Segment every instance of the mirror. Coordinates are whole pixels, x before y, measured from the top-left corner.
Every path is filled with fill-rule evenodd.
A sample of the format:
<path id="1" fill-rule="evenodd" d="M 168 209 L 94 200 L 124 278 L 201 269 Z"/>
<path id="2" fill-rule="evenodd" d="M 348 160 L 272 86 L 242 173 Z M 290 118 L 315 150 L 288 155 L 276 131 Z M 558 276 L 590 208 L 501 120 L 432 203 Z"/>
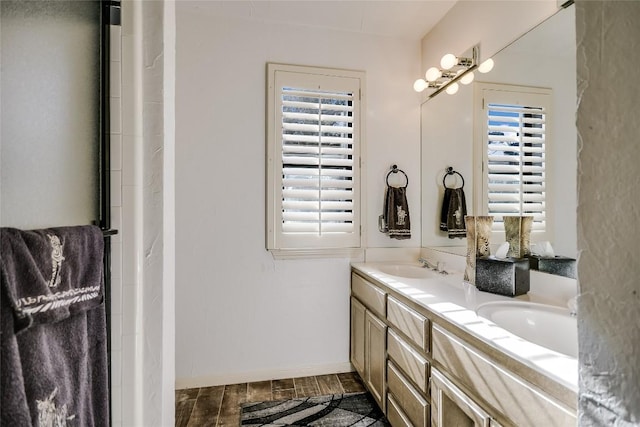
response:
<path id="1" fill-rule="evenodd" d="M 495 65 L 492 71 L 486 74 L 476 74 L 476 81 L 492 83 L 549 88 L 553 90 L 553 96 L 551 131 L 553 136 L 546 144 L 546 172 L 547 226 L 551 232 L 551 243 L 556 254 L 576 258 L 577 252 L 576 210 L 577 135 L 575 117 L 577 101 L 576 74 L 575 6 L 561 10 L 500 51 L 493 57 Z M 422 104 L 421 108 L 422 231 L 422 247 L 433 247 L 453 253 L 464 255 L 467 241 L 463 238 L 449 239 L 447 233 L 439 229 L 441 208 L 444 191 L 443 180 L 447 167 L 451 166 L 464 177 L 464 189 L 468 215 L 474 215 L 474 173 L 479 174 L 481 165 L 473 165 L 473 86 L 464 86 L 453 96 L 442 94 Z M 456 176 L 447 177 L 447 187 L 461 186 L 461 179 Z M 532 244 L 537 239 L 532 234 Z"/>

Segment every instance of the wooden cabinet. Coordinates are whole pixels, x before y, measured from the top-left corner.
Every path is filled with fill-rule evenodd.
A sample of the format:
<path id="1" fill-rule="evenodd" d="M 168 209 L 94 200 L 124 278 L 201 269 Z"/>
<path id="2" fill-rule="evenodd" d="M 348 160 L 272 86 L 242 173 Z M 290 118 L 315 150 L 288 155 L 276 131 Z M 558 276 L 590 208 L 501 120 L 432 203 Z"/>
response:
<path id="1" fill-rule="evenodd" d="M 358 300 L 351 296 L 351 302 L 350 341 L 350 359 L 352 364 L 360 376 L 363 378 L 365 377 L 365 322 L 366 308 Z"/>
<path id="2" fill-rule="evenodd" d="M 388 333 L 388 342 L 387 351 L 390 358 L 423 393 L 428 393 L 428 389 L 427 385 L 429 376 L 429 363 L 425 356 L 424 356 L 410 345 L 391 328 Z"/>
<path id="3" fill-rule="evenodd" d="M 476 346 L 463 339 L 465 333 L 460 326 L 449 324 L 444 328 L 441 319 L 428 309 L 419 305 L 408 297 L 353 272 L 351 287 L 351 339 L 350 360 L 393 427 L 499 427 L 498 420 L 505 426 L 531 427 L 546 426 L 553 427 L 576 426 L 576 410 L 564 404 L 538 387 L 524 380 L 519 372 L 497 362 Z"/>
<path id="4" fill-rule="evenodd" d="M 432 427 L 448 427 L 452 426 L 461 427 L 492 427 L 499 426 L 483 408 L 445 377 L 441 372 L 434 368 L 431 372 L 431 391 Z"/>
<path id="5" fill-rule="evenodd" d="M 387 319 L 390 325 L 395 329 L 403 333 L 413 344 L 426 353 L 429 353 L 430 331 L 430 322 L 425 316 L 417 312 L 390 295 L 387 300 Z"/>
<path id="6" fill-rule="evenodd" d="M 386 404 L 386 340 L 387 328 L 386 324 L 367 310 L 365 318 L 365 372 L 364 379 L 371 393 L 384 412 Z"/>
<path id="7" fill-rule="evenodd" d="M 350 360 L 378 404 L 384 411 L 386 407 L 386 370 L 387 326 L 384 320 L 386 313 L 386 293 L 358 276 L 352 275 L 351 319 Z"/>
<path id="8" fill-rule="evenodd" d="M 543 391 L 526 382 L 514 372 L 495 362 L 485 354 L 465 341 L 439 326 L 434 326 L 432 332 L 433 359 L 439 364 L 452 380 L 481 397 L 487 406 L 492 408 L 493 412 L 505 418 L 510 423 L 519 427 L 536 427 L 540 426 L 557 427 L 573 427 L 577 423 L 575 410 L 569 408 Z"/>
<path id="9" fill-rule="evenodd" d="M 387 364 L 388 401 L 393 401 L 396 407 L 395 409 L 399 417 L 408 420 L 409 425 L 423 427 L 429 425 L 430 419 L 429 413 L 430 409 L 430 404 L 423 394 L 419 392 L 408 378 L 404 374 L 390 359 Z"/>

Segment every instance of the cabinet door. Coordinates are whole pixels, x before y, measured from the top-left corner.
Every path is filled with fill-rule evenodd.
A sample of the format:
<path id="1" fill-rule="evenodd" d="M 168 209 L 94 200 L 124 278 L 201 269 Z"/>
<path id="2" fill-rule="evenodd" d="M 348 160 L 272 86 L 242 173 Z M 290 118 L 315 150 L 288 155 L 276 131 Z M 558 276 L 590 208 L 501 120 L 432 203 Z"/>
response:
<path id="1" fill-rule="evenodd" d="M 365 317 L 365 380 L 372 395 L 382 409 L 385 410 L 386 402 L 386 333 L 387 325 L 367 310 Z"/>
<path id="2" fill-rule="evenodd" d="M 350 358 L 351 362 L 361 378 L 365 378 L 365 315 L 366 309 L 358 300 L 352 297 L 351 300 L 350 354 Z"/>
<path id="3" fill-rule="evenodd" d="M 461 427 L 491 427 L 492 420 L 488 413 L 485 411 L 474 401 L 440 373 L 437 369 L 432 369 L 431 374 L 431 397 L 432 427 L 448 427 L 452 426 Z"/>

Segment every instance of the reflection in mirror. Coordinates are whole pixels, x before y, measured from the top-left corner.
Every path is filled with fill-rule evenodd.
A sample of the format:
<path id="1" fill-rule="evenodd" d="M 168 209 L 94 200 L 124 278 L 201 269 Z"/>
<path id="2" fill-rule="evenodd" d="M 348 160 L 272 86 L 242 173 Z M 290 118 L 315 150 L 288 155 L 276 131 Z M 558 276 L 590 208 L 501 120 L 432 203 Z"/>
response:
<path id="1" fill-rule="evenodd" d="M 546 240 L 550 240 L 556 254 L 575 258 L 577 242 L 576 231 L 576 196 L 577 136 L 575 124 L 576 99 L 576 79 L 575 6 L 561 10 L 508 46 L 494 56 L 495 67 L 490 73 L 482 75 L 480 82 L 548 88 L 552 89 L 552 139 L 546 142 L 546 174 L 547 226 L 550 232 Z M 451 166 L 465 177 L 465 191 L 468 215 L 482 215 L 476 204 L 478 199 L 473 191 L 475 182 L 482 172 L 482 164 L 474 165 L 473 142 L 474 95 L 472 87 L 464 87 L 455 96 L 442 95 L 423 103 L 421 110 L 422 136 L 422 247 L 437 247 L 455 253 L 464 253 L 465 239 L 450 239 L 447 233 L 440 230 L 440 218 L 444 189 L 442 182 L 447 167 Z M 457 184 L 450 178 L 447 186 L 461 186 Z M 533 234 L 532 243 L 537 240 Z"/>

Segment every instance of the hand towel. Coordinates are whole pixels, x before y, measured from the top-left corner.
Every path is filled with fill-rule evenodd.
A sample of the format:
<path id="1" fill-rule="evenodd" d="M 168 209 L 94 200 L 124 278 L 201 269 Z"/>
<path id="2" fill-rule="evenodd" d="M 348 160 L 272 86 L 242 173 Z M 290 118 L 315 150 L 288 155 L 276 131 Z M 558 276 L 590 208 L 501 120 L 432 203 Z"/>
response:
<path id="1" fill-rule="evenodd" d="M 451 190 L 450 195 L 447 212 L 447 229 L 449 239 L 458 238 L 466 238 L 466 227 L 464 218 L 467 213 L 465 195 L 462 188 L 458 188 L 454 189 L 446 189 Z"/>
<path id="2" fill-rule="evenodd" d="M 411 238 L 410 221 L 409 209 L 406 194 L 406 187 L 397 187 L 387 186 L 384 208 L 384 219 L 386 226 L 387 232 L 390 238 L 399 239 L 407 239 Z"/>
<path id="3" fill-rule="evenodd" d="M 1 338 L 0 372 L 2 392 L 0 400 L 0 425 L 41 426 L 106 426 L 109 422 L 108 364 L 105 307 L 103 303 L 103 263 L 104 241 L 100 228 L 92 226 L 81 226 L 29 231 L 13 229 L 0 229 L 1 248 L 0 263 L 2 268 L 0 292 Z"/>

